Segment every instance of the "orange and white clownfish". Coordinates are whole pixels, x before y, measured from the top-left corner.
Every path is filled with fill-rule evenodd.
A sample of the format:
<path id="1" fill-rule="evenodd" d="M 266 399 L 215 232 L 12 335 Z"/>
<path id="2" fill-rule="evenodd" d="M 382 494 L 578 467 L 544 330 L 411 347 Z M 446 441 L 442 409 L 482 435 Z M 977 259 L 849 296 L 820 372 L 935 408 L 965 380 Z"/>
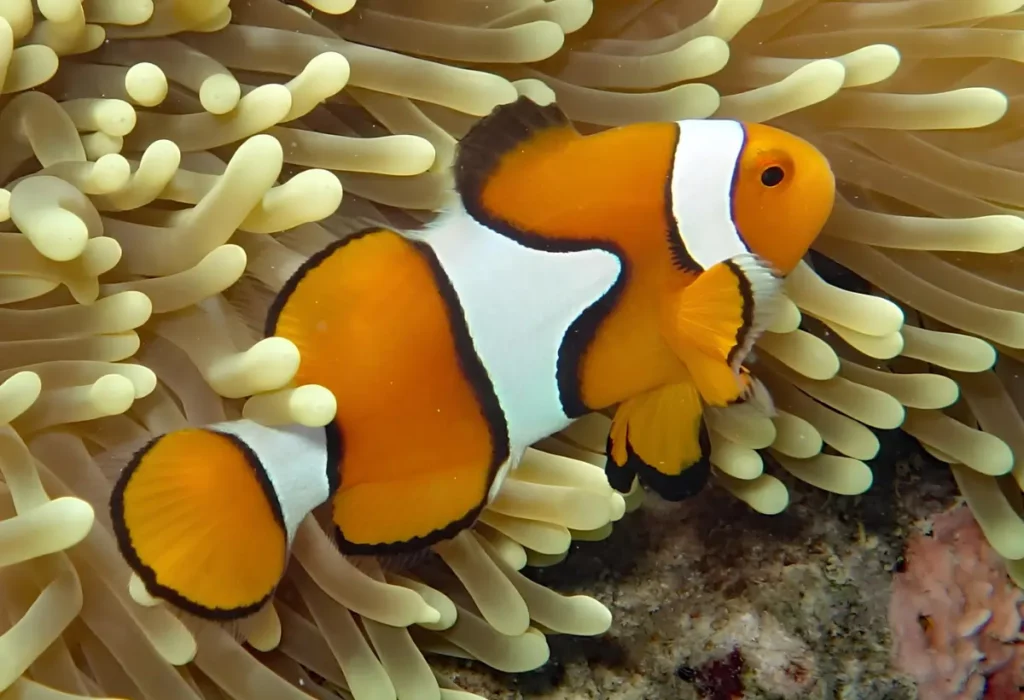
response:
<path id="1" fill-rule="evenodd" d="M 823 226 L 833 204 L 834 180 L 825 158 L 804 140 L 767 126 L 722 120 L 635 124 L 583 137 L 559 109 L 522 98 L 482 119 L 461 141 L 453 165 L 456 202 L 425 230 L 405 234 L 378 228 L 345 238 L 309 258 L 277 295 L 266 322 L 266 335 L 289 338 L 301 351 L 296 383 L 325 385 L 337 397 L 337 418 L 325 428 L 265 427 L 246 420 L 177 432 L 156 439 L 136 454 L 113 490 L 112 513 L 122 552 L 153 594 L 202 616 L 226 619 L 244 616 L 266 602 L 281 576 L 297 523 L 320 503 L 330 502 L 338 546 L 346 555 L 405 553 L 448 538 L 472 524 L 529 445 L 562 429 L 584 414 L 617 406 L 610 437 L 608 471 L 613 486 L 627 490 L 635 475 L 666 498 L 677 499 L 698 491 L 709 474 L 701 408 L 741 400 L 751 384 L 741 365 L 766 323 L 784 275 L 795 267 Z"/>

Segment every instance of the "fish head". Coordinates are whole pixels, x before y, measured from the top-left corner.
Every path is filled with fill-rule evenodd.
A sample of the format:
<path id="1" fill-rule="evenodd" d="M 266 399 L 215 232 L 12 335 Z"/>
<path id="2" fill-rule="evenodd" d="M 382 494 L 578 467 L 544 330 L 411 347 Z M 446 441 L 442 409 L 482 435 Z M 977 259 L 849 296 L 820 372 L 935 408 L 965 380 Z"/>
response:
<path id="1" fill-rule="evenodd" d="M 751 251 L 770 262 L 783 274 L 788 274 L 808 251 L 822 230 L 831 213 L 835 197 L 835 179 L 828 160 L 816 147 L 794 134 L 762 124 L 744 123 L 745 139 L 735 170 L 732 194 L 733 219 L 738 232 Z"/>

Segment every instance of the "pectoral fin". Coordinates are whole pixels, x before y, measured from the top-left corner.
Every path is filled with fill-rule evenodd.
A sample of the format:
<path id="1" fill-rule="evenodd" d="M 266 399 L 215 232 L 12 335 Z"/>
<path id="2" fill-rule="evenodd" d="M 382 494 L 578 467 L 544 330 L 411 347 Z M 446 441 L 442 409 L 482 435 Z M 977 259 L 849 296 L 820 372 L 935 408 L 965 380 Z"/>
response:
<path id="1" fill-rule="evenodd" d="M 742 364 L 774 315 L 783 284 L 768 263 L 753 255 L 745 254 L 712 266 L 686 287 L 671 293 L 663 309 L 662 330 L 665 340 L 688 369 L 704 402 L 713 406 L 723 406 L 745 397 L 751 386 L 749 379 L 742 371 Z"/>
<path id="2" fill-rule="evenodd" d="M 762 382 L 752 375 L 748 367 L 740 367 L 741 393 L 737 400 L 753 407 L 760 413 L 766 417 L 774 418 L 777 414 L 773 400 L 769 392 Z"/>
<path id="3" fill-rule="evenodd" d="M 695 386 L 688 382 L 655 390 L 630 399 L 620 405 L 614 417 L 609 437 L 606 473 L 612 487 L 625 494 L 630 490 L 634 477 L 638 476 L 643 484 L 657 492 L 661 497 L 671 501 L 682 500 L 698 493 L 707 481 L 710 471 L 709 455 L 710 443 L 703 421 L 701 400 Z"/>

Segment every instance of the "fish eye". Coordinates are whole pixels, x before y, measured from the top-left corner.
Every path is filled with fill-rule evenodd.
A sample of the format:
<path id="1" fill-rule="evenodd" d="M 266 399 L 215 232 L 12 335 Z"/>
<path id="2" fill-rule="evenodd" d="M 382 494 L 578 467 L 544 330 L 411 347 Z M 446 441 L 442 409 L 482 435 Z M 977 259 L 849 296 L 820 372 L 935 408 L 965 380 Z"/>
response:
<path id="1" fill-rule="evenodd" d="M 785 171 L 780 166 L 770 166 L 761 172 L 761 181 L 764 186 L 769 187 L 774 187 L 780 184 L 785 179 Z"/>

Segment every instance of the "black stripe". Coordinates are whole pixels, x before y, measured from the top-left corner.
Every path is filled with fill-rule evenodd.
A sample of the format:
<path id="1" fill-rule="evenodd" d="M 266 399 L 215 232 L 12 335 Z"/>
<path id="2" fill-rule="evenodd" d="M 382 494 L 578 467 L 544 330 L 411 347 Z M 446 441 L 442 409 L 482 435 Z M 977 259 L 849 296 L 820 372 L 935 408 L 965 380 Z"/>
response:
<path id="1" fill-rule="evenodd" d="M 753 322 L 754 300 L 752 286 L 744 271 L 730 259 L 723 263 L 732 271 L 737 280 L 740 294 L 743 301 L 741 312 L 741 326 L 737 329 L 735 343 L 728 353 L 727 362 L 731 366 L 734 361 L 736 353 L 741 349 L 746 341 Z"/>
<path id="2" fill-rule="evenodd" d="M 676 137 L 671 150 L 668 170 L 664 190 L 664 216 L 667 227 L 667 238 L 673 263 L 680 270 L 699 275 L 704 270 L 692 257 L 685 246 L 678 222 L 675 217 L 673 182 L 675 163 L 675 155 L 679 147 L 681 136 L 681 128 L 675 124 Z"/>
<path id="3" fill-rule="evenodd" d="M 577 419 L 601 407 L 591 407 L 584 402 L 581 391 L 582 381 L 582 365 L 587 352 L 594 340 L 601 324 L 613 311 L 626 285 L 628 277 L 628 267 L 623 256 L 619 256 L 622 269 L 616 281 L 606 294 L 581 313 L 568 329 L 558 350 L 557 367 L 557 380 L 559 396 L 563 411 L 569 419 Z"/>
<path id="4" fill-rule="evenodd" d="M 488 374 L 476 351 L 463 309 L 455 289 L 430 246 L 420 241 L 408 240 L 429 264 L 437 290 L 443 299 L 461 373 L 471 387 L 489 430 L 492 447 L 492 455 L 488 469 L 487 490 L 493 483 L 499 470 L 510 458 L 510 448 L 507 422 Z M 419 551 L 437 542 L 450 539 L 473 524 L 486 505 L 487 491 L 481 494 L 480 503 L 460 519 L 425 536 L 395 543 L 363 544 L 347 541 L 339 528 L 334 528 L 338 547 L 346 555 L 404 554 Z"/>
<path id="5" fill-rule="evenodd" d="M 613 457 L 614 441 L 611 431 L 606 441 L 606 453 L 605 474 L 611 488 L 623 494 L 627 494 L 631 491 L 636 473 L 634 468 L 630 463 L 630 457 L 633 451 L 627 449 L 627 462 L 620 466 Z"/>
<path id="6" fill-rule="evenodd" d="M 242 619 L 259 611 L 269 600 L 273 594 L 274 588 L 256 603 L 235 608 L 209 608 L 184 597 L 178 592 L 157 582 L 157 573 L 140 559 L 134 547 L 125 522 L 124 503 L 124 492 L 145 456 L 165 435 L 161 435 L 151 440 L 135 453 L 118 478 L 111 495 L 110 512 L 115 538 L 123 558 L 144 583 L 147 590 L 152 596 L 162 599 L 182 610 L 201 618 L 217 621 L 228 621 Z M 271 507 L 275 520 L 281 529 L 283 539 L 287 538 L 281 506 L 264 468 L 257 455 L 236 436 L 211 429 L 215 433 L 231 440 L 245 457 Z"/>
<path id="7" fill-rule="evenodd" d="M 326 473 L 328 481 L 330 495 L 332 498 L 340 485 L 342 463 L 344 452 L 344 441 L 342 429 L 336 418 L 325 426 L 326 464 Z"/>

